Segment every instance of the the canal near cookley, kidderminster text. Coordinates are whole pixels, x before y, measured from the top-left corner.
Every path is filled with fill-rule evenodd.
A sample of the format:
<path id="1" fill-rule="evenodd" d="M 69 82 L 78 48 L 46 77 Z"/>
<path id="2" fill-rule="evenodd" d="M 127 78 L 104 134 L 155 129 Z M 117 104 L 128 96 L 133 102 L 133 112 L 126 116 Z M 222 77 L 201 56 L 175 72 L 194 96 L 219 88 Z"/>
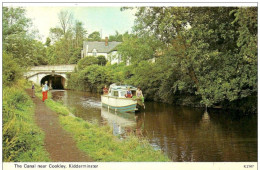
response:
<path id="1" fill-rule="evenodd" d="M 133 133 L 139 136 L 143 136 L 148 139 L 151 145 L 156 149 L 161 149 L 172 161 L 201 162 L 257 162 L 257 115 L 243 116 L 238 116 L 238 114 L 232 114 L 220 110 L 207 112 L 203 109 L 175 106 L 167 104 L 152 102 L 146 102 L 146 107 L 145 111 L 138 113 L 133 113 L 117 114 L 104 108 L 101 108 L 100 95 L 86 92 L 68 91 L 51 91 L 54 100 L 62 100 L 65 105 L 73 109 L 74 115 L 88 121 L 97 123 L 101 126 L 107 124 L 111 126 L 115 135 L 123 136 L 130 133 Z"/>

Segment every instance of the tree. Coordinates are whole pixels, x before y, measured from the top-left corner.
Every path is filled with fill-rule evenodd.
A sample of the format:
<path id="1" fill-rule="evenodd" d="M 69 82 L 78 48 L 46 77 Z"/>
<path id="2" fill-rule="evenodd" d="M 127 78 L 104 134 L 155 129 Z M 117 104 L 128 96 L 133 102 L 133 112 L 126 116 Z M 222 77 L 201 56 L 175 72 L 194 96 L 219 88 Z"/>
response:
<path id="1" fill-rule="evenodd" d="M 74 64 L 78 62 L 80 60 L 81 56 L 81 50 L 84 39 L 86 39 L 86 35 L 87 31 L 83 28 L 83 23 L 77 20 L 75 22 L 73 20 L 72 14 L 67 11 L 62 11 L 58 14 L 59 20 L 59 26 L 54 28 L 50 28 L 50 33 L 53 44 L 52 46 L 47 48 L 48 53 L 48 57 L 51 64 Z M 74 22 L 74 26 L 72 24 Z"/>
<path id="2" fill-rule="evenodd" d="M 162 43 L 159 41 L 153 36 L 144 35 L 141 37 L 140 37 L 137 35 L 129 34 L 125 34 L 123 37 L 123 43 L 121 44 L 117 47 L 118 51 L 118 52 L 122 57 L 122 58 L 125 62 L 128 60 L 132 63 L 137 63 L 143 60 L 150 60 L 157 57 L 158 53 L 161 49 L 162 47 Z"/>
<path id="3" fill-rule="evenodd" d="M 18 64 L 22 67 L 26 67 L 37 64 L 42 62 L 37 60 L 42 60 L 44 57 L 43 52 L 44 48 L 43 44 L 39 42 L 34 40 L 34 39 L 36 35 L 34 31 L 30 29 L 31 27 L 31 23 L 30 19 L 26 18 L 25 15 L 25 10 L 22 8 L 3 7 L 3 50 L 7 53 L 12 55 L 14 59 L 18 59 Z M 41 51 L 41 53 L 38 53 L 38 51 Z"/>
<path id="4" fill-rule="evenodd" d="M 71 28 L 73 18 L 72 14 L 65 10 L 62 10 L 58 15 L 59 21 L 62 31 L 63 35 L 67 35 L 66 34 Z"/>
<path id="5" fill-rule="evenodd" d="M 84 58 L 80 60 L 79 59 L 78 65 L 78 69 L 81 70 L 88 66 L 93 65 L 97 65 L 98 64 L 98 60 L 97 57 L 92 56 L 88 56 Z"/>
<path id="6" fill-rule="evenodd" d="M 50 28 L 50 37 L 53 42 L 59 41 L 62 37 L 63 36 L 64 36 L 63 32 L 61 28 L 56 28 L 58 27 L 54 28 Z"/>
<path id="7" fill-rule="evenodd" d="M 116 31 L 114 35 L 110 35 L 108 39 L 110 40 L 108 41 L 115 41 L 122 42 L 123 40 L 123 36 L 121 33 L 120 35 L 118 31 Z"/>
<path id="8" fill-rule="evenodd" d="M 88 37 L 88 40 L 91 41 L 100 41 L 101 40 L 101 36 L 99 32 L 97 31 L 92 32 Z"/>
<path id="9" fill-rule="evenodd" d="M 127 49 L 124 56 L 128 56 L 132 59 L 143 60 L 145 54 L 139 55 L 145 43 L 138 43 L 139 39 L 149 37 L 153 37 L 164 44 L 159 49 L 147 50 L 157 54 L 159 52 L 161 57 L 165 58 L 165 62 L 171 62 L 170 68 L 181 71 L 183 77 L 189 76 L 189 80 L 181 78 L 172 84 L 169 88 L 180 87 L 193 83 L 190 89 L 195 89 L 194 94 L 201 97 L 201 103 L 210 106 L 214 104 L 218 104 L 225 100 L 232 101 L 251 95 L 256 92 L 256 48 L 256 33 L 257 27 L 256 12 L 256 8 L 227 8 L 221 7 L 185 8 L 163 7 L 140 7 L 136 14 L 137 18 L 135 28 L 136 38 L 130 39 L 123 43 L 121 49 Z M 152 53 L 146 53 L 151 57 Z M 146 47 L 151 47 L 148 43 Z"/>
<path id="10" fill-rule="evenodd" d="M 51 40 L 48 36 L 46 39 L 45 45 L 48 47 L 51 45 Z"/>
<path id="11" fill-rule="evenodd" d="M 87 32 L 83 27 L 83 23 L 79 21 L 76 21 L 75 24 L 74 28 L 75 40 L 75 47 L 78 48 L 80 47 L 81 49 L 84 40 L 86 37 Z"/>
<path id="12" fill-rule="evenodd" d="M 13 84 L 22 77 L 22 69 L 19 65 L 17 61 L 14 59 L 12 55 L 8 54 L 4 51 L 3 54 L 3 74 L 2 72 L 3 80 L 3 85 L 6 86 Z"/>

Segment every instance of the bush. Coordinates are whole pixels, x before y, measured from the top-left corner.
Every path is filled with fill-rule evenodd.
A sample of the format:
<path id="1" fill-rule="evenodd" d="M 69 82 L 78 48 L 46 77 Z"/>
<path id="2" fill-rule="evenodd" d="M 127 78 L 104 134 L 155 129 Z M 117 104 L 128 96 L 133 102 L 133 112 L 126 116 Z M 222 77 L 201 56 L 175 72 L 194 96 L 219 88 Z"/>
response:
<path id="1" fill-rule="evenodd" d="M 48 157 L 48 153 L 44 149 L 43 144 L 44 134 L 35 123 L 34 118 L 34 106 L 32 101 L 28 95 L 20 88 L 17 86 L 12 87 L 7 87 L 3 89 L 3 136 L 2 140 L 3 144 L 3 161 L 8 162 L 21 162 L 50 161 Z"/>
<path id="2" fill-rule="evenodd" d="M 98 65 L 105 66 L 107 62 L 106 58 L 104 57 L 106 56 L 100 55 L 98 56 L 97 57 L 98 61 Z"/>
<path id="3" fill-rule="evenodd" d="M 87 67 L 88 66 L 96 64 L 98 64 L 98 60 L 97 57 L 92 56 L 88 56 L 84 58 L 79 60 L 78 65 L 78 69 L 81 70 Z"/>
<path id="4" fill-rule="evenodd" d="M 68 88 L 78 90 L 90 91 L 95 92 L 102 92 L 102 88 L 106 85 L 113 83 L 112 81 L 113 79 L 113 74 L 111 74 L 110 70 L 106 67 L 101 66 L 97 65 L 91 65 L 81 70 L 76 73 L 74 73 L 70 74 L 70 78 L 68 82 Z"/>
<path id="5" fill-rule="evenodd" d="M 22 76 L 22 71 L 21 67 L 17 64 L 16 60 L 14 59 L 12 55 L 8 54 L 4 51 L 3 54 L 3 72 L 2 77 L 3 75 L 3 84 L 4 86 L 8 86 L 16 83 Z"/>

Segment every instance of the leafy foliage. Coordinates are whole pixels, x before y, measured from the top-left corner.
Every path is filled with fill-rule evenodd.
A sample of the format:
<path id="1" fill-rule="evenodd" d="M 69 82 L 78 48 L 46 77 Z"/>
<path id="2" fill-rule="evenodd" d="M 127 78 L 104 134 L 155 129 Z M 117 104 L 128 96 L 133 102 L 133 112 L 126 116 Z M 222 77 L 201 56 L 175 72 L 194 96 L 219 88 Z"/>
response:
<path id="1" fill-rule="evenodd" d="M 97 57 L 98 61 L 98 65 L 103 65 L 101 66 L 106 65 L 107 61 L 105 57 L 106 56 L 100 55 L 98 56 Z"/>
<path id="2" fill-rule="evenodd" d="M 68 88 L 75 89 L 79 89 L 76 87 L 81 87 L 80 90 L 90 91 L 95 92 L 101 92 L 104 85 L 111 84 L 112 82 L 112 77 L 109 73 L 109 72 L 108 68 L 102 66 L 96 65 L 91 65 L 87 66 L 82 70 L 79 69 L 79 71 L 75 73 L 73 73 L 69 75 Z"/>
<path id="3" fill-rule="evenodd" d="M 23 8 L 3 7 L 3 51 L 7 51 L 5 53 L 12 54 L 13 58 L 19 60 L 19 65 L 22 67 L 26 67 L 34 65 L 45 64 L 46 64 L 45 54 L 45 50 L 44 45 L 40 42 L 36 40 L 34 40 L 36 35 L 35 31 L 30 29 L 31 27 L 31 23 L 30 19 L 26 18 L 25 15 L 25 11 Z"/>
<path id="4" fill-rule="evenodd" d="M 100 41 L 101 39 L 101 37 L 100 32 L 96 31 L 92 32 L 88 37 L 88 40 L 91 41 Z"/>
<path id="5" fill-rule="evenodd" d="M 83 42 L 86 38 L 87 31 L 84 28 L 84 27 L 83 23 L 77 20 L 73 21 L 73 14 L 68 12 L 69 11 L 61 11 L 58 16 L 59 16 L 59 26 L 54 28 L 50 28 L 50 38 L 49 38 L 53 44 L 48 46 L 47 47 L 47 57 L 50 65 L 51 64 L 75 64 L 80 60 L 81 56 L 81 50 L 83 43 Z"/>
<path id="6" fill-rule="evenodd" d="M 49 157 L 46 151 L 43 146 L 44 142 L 44 135 L 42 131 L 37 127 L 33 118 L 34 111 L 34 107 L 32 102 L 28 95 L 27 96 L 21 87 L 22 84 L 17 84 L 12 87 L 7 87 L 3 89 L 3 136 L 2 140 L 3 144 L 3 161 L 8 162 L 29 162 L 50 161 Z"/>
<path id="7" fill-rule="evenodd" d="M 17 64 L 18 62 L 11 56 L 13 55 L 7 54 L 4 50 L 3 55 L 3 84 L 4 86 L 8 86 L 14 84 L 20 79 L 22 75 L 22 71 L 21 67 Z"/>
<path id="8" fill-rule="evenodd" d="M 168 68 L 181 76 L 175 76 L 166 72 L 154 86 L 158 88 L 158 92 L 166 95 L 160 95 L 162 100 L 172 100 L 174 96 L 182 92 L 178 90 L 173 90 L 174 93 L 169 93 L 167 91 L 171 92 L 171 89 L 179 89 L 179 87 L 187 92 L 199 97 L 202 104 L 209 106 L 223 102 L 237 100 L 252 95 L 257 89 L 257 69 L 256 65 L 257 47 L 256 41 L 257 37 L 257 15 L 256 8 L 240 8 L 208 7 L 199 8 L 159 7 L 139 7 L 136 14 L 137 18 L 135 28 L 137 34 L 125 38 L 119 49 L 120 54 L 125 58 L 130 59 L 132 64 L 135 62 L 139 63 L 150 58 L 162 58 L 161 62 L 155 61 L 159 66 L 168 65 Z M 134 72 L 134 77 L 143 77 L 141 72 Z M 144 82 L 144 87 L 150 87 Z M 140 82 L 137 78 L 134 82 Z M 152 71 L 155 75 L 160 74 Z M 146 80 L 141 78 L 139 80 Z M 157 98 L 155 94 L 154 98 Z"/>
<path id="9" fill-rule="evenodd" d="M 78 65 L 78 69 L 81 70 L 87 67 L 88 66 L 96 64 L 98 64 L 98 58 L 93 56 L 88 56 L 84 58 L 80 60 L 79 59 Z"/>
<path id="10" fill-rule="evenodd" d="M 141 87 L 147 99 L 171 103 L 186 104 L 200 106 L 204 105 L 209 106 L 219 105 L 226 106 L 227 102 L 232 103 L 239 101 L 256 101 L 251 99 L 257 93 L 257 8 L 251 7 L 246 8 L 230 7 L 191 7 L 187 8 L 179 7 L 138 7 L 136 15 L 136 23 L 134 28 L 135 34 L 124 34 L 122 37 L 123 43 L 118 46 L 118 52 L 124 61 L 130 61 L 131 65 L 127 66 L 107 65 L 109 71 L 113 81 L 126 83 Z"/>
<path id="11" fill-rule="evenodd" d="M 118 31 L 116 31 L 114 35 L 110 35 L 108 38 L 109 41 L 113 41 L 122 42 L 123 40 L 123 36 L 121 33 L 120 35 Z"/>

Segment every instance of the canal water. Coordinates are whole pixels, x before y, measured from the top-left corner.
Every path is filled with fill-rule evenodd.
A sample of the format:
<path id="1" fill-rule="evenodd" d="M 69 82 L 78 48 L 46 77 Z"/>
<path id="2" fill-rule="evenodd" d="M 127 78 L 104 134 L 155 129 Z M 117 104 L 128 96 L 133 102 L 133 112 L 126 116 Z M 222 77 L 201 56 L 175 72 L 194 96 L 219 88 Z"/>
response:
<path id="1" fill-rule="evenodd" d="M 257 162 L 257 115 L 244 116 L 219 110 L 212 110 L 207 112 L 203 109 L 199 109 L 187 107 L 183 107 L 153 102 L 146 102 L 146 108 L 144 112 L 136 113 L 115 113 L 104 108 L 101 108 L 100 95 L 86 92 L 67 91 L 52 91 L 52 96 L 54 100 L 62 100 L 64 104 L 71 108 L 76 116 L 88 121 L 102 125 L 106 124 L 111 126 L 114 134 L 122 138 L 130 133 L 133 133 L 138 136 L 147 138 L 152 146 L 156 149 L 161 150 L 173 161 L 186 162 Z"/>

